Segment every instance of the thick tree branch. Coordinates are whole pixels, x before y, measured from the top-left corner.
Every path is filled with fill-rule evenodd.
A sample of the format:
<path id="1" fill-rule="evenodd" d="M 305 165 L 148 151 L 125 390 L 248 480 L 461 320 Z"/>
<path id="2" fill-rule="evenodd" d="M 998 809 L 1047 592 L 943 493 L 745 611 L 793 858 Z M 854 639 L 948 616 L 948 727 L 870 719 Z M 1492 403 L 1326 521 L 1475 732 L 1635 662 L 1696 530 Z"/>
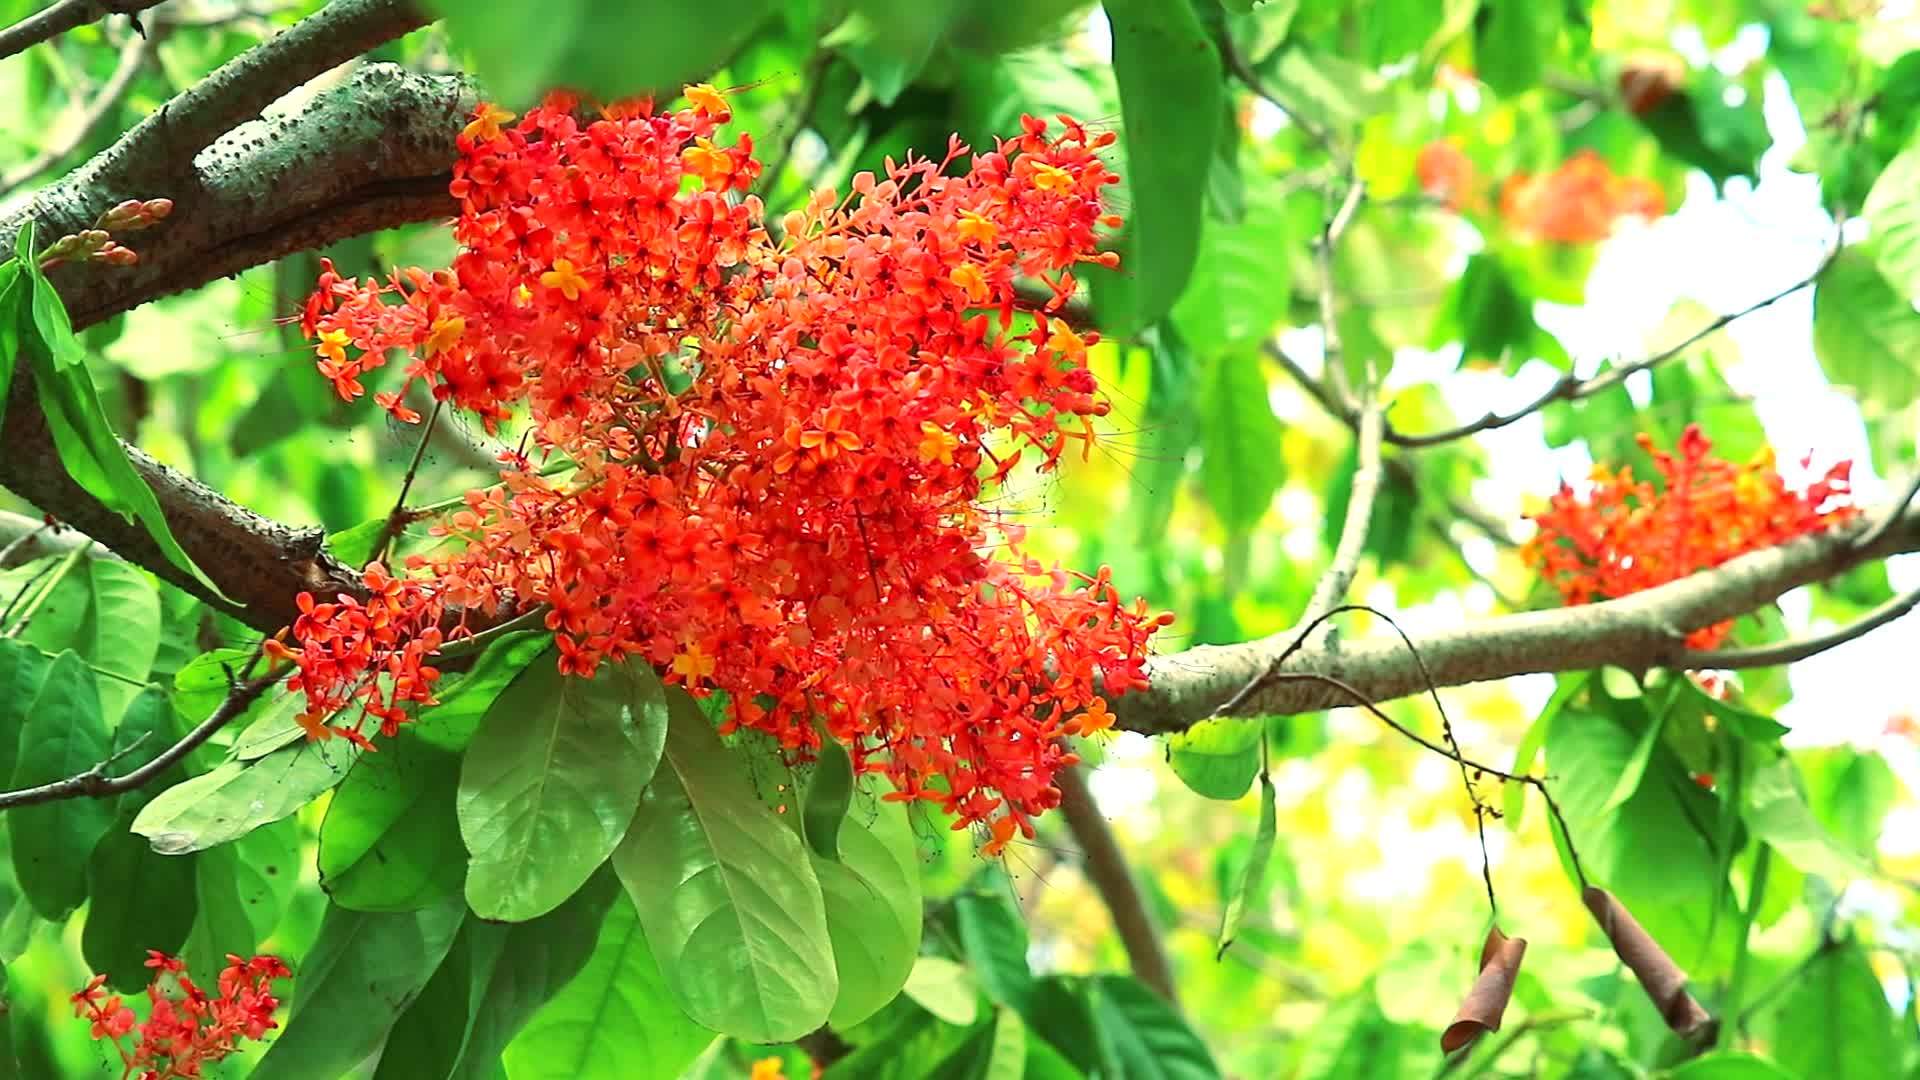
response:
<path id="1" fill-rule="evenodd" d="M 1109 825 L 1090 792 L 1081 765 L 1061 770 L 1054 779 L 1062 794 L 1061 812 L 1083 855 L 1087 875 L 1112 916 L 1116 933 L 1128 954 L 1134 975 L 1168 1002 L 1178 1007 L 1176 985 L 1159 929 Z"/>
<path id="2" fill-rule="evenodd" d="M 73 29 L 113 14 L 133 15 L 156 4 L 160 0 L 57 0 L 59 1 L 0 31 L 0 60 Z"/>
<path id="3" fill-rule="evenodd" d="M 1587 670 L 1611 664 L 1633 670 L 1687 665 L 1701 661 L 1684 647 L 1685 632 L 1753 611 L 1794 588 L 1829 578 L 1857 565 L 1893 554 L 1920 550 L 1920 511 L 1909 510 L 1896 526 L 1870 546 L 1855 543 L 1871 514 L 1852 525 L 1739 557 L 1717 568 L 1624 598 L 1583 606 L 1515 614 L 1415 635 L 1413 641 L 1438 686 L 1453 686 L 1526 674 Z M 1224 646 L 1202 646 L 1153 659 L 1149 669 L 1150 689 L 1120 697 L 1113 704 L 1120 728 L 1151 734 L 1178 731 L 1211 714 L 1269 666 L 1291 641 L 1291 630 L 1256 641 Z M 1396 637 L 1342 641 L 1338 650 L 1304 648 L 1289 659 L 1282 671 L 1332 675 L 1359 689 L 1371 701 L 1385 701 L 1425 690 L 1421 667 Z M 1239 712 L 1285 716 L 1349 703 L 1342 694 L 1325 685 L 1293 680 L 1273 682 L 1245 700 Z"/>

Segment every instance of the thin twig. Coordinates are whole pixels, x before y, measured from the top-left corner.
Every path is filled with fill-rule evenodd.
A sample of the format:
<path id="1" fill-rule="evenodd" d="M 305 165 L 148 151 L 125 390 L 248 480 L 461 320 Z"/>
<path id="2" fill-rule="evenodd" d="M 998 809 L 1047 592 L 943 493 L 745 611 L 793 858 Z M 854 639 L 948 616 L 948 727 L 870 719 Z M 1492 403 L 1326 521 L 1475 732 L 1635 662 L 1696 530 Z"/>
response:
<path id="1" fill-rule="evenodd" d="M 1920 588 L 1887 600 L 1856 620 L 1827 633 L 1761 646 L 1682 653 L 1671 666 L 1689 670 L 1728 670 L 1775 666 L 1800 661 L 1856 639 L 1907 614 L 1920 604 Z"/>
<path id="2" fill-rule="evenodd" d="M 1076 765 L 1060 770 L 1054 779 L 1062 794 L 1061 811 L 1085 859 L 1085 870 L 1111 914 L 1116 932 L 1127 953 L 1135 977 L 1177 1008 L 1176 984 L 1158 928 L 1113 833 L 1089 791 L 1082 766 Z"/>
<path id="3" fill-rule="evenodd" d="M 791 159 L 800 136 L 804 132 L 824 90 L 825 74 L 833 55 L 829 50 L 820 50 L 810 61 L 803 76 L 803 86 L 798 100 L 785 122 L 787 126 L 780 151 L 773 161 L 762 171 L 758 187 L 763 195 L 771 192 Z"/>
<path id="4" fill-rule="evenodd" d="M 406 505 L 406 501 L 445 405 L 444 401 L 436 400 L 432 410 L 426 419 L 384 530 L 373 552 L 373 561 L 383 561 L 396 537 L 403 532 L 412 519 Z"/>
<path id="5" fill-rule="evenodd" d="M 1879 520 L 1855 542 L 1862 548 L 1870 547 L 1896 525 L 1901 519 L 1907 506 L 1920 494 L 1920 470 L 1915 475 L 1909 483 L 1903 494 Z M 0 563 L 4 562 L 4 558 L 0 558 Z"/>
<path id="6" fill-rule="evenodd" d="M 0 811 L 26 806 L 77 798 L 100 798 L 135 790 L 149 783 L 183 759 L 242 713 L 288 673 L 283 670 L 233 685 L 225 699 L 206 720 L 150 761 L 123 775 L 109 777 L 108 771 L 117 760 L 138 745 L 138 741 L 79 774 L 33 787 L 0 793 Z"/>
<path id="7" fill-rule="evenodd" d="M 1304 117 L 1300 110 L 1277 94 L 1256 71 L 1248 57 L 1241 51 L 1223 23 L 1215 40 L 1227 70 L 1248 89 L 1277 109 L 1324 151 L 1330 155 L 1336 154 L 1329 131 Z"/>
<path id="8" fill-rule="evenodd" d="M 1364 194 L 1364 183 L 1352 176 L 1350 169 L 1346 191 L 1341 202 L 1329 217 L 1316 247 L 1316 261 L 1319 275 L 1318 300 L 1323 337 L 1323 377 L 1333 398 L 1343 403 L 1344 411 L 1355 419 L 1351 422 L 1356 429 L 1365 403 L 1355 401 L 1346 377 L 1343 342 L 1337 324 L 1337 306 L 1334 284 L 1335 268 L 1334 261 L 1338 243 L 1352 219 Z"/>
<path id="9" fill-rule="evenodd" d="M 1481 432 L 1506 427 L 1557 401 L 1575 401 L 1610 389 L 1638 372 L 1650 369 L 1679 355 L 1704 338 L 1747 316 L 1764 309 L 1813 285 L 1830 264 L 1839 249 L 1837 245 L 1811 274 L 1795 283 L 1737 311 L 1719 316 L 1675 345 L 1628 364 L 1612 368 L 1589 379 L 1580 379 L 1570 373 L 1554 383 L 1548 390 L 1517 410 L 1507 413 L 1490 412 L 1474 422 L 1432 432 L 1412 434 L 1389 429 L 1386 439 L 1395 445 L 1408 448 L 1422 448 L 1450 442 Z"/>
<path id="10" fill-rule="evenodd" d="M 18 536 L 0 549 L 0 570 L 12 566 L 14 557 L 18 552 L 27 548 L 53 527 L 52 521 L 43 521 L 32 529 Z M 0 623 L 5 620 L 0 617 Z"/>
<path id="11" fill-rule="evenodd" d="M 0 59 L 12 56 L 34 45 L 112 14 L 125 14 L 137 18 L 137 12 L 155 5 L 160 0 L 59 0 L 48 7 L 0 31 Z"/>
<path id="12" fill-rule="evenodd" d="M 1316 672 L 1282 672 L 1273 677 L 1275 682 L 1314 682 L 1334 688 L 1400 734 L 1433 752 L 1475 770 L 1508 782 L 1521 783 L 1532 787 L 1540 793 L 1566 844 L 1571 863 L 1580 887 L 1586 889 L 1588 881 L 1573 841 L 1572 835 L 1557 801 L 1551 796 L 1544 778 L 1530 775 L 1510 773 L 1455 753 L 1447 747 L 1433 741 L 1390 717 L 1356 688 L 1337 677 Z"/>
<path id="13" fill-rule="evenodd" d="M 155 48 L 159 35 L 146 37 L 131 33 L 121 48 L 116 67 L 99 91 L 86 105 L 79 119 L 66 136 L 47 146 L 32 158 L 0 175 L 0 199 L 58 164 L 87 140 L 112 111 L 117 109 Z"/>

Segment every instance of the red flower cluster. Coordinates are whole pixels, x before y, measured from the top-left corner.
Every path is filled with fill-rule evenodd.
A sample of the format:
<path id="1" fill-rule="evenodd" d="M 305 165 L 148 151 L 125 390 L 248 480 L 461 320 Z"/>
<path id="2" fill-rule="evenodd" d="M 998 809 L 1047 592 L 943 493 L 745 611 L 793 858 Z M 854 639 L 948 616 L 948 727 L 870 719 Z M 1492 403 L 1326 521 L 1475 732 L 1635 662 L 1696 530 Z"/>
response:
<path id="1" fill-rule="evenodd" d="M 218 996 L 210 997 L 193 982 L 181 960 L 152 950 L 146 965 L 156 971 L 147 993 L 150 1005 L 148 1019 L 142 1023 L 118 995 L 109 996 L 104 989 L 105 975 L 96 975 L 72 998 L 76 1014 L 91 1021 L 93 1039 L 111 1039 L 124 1062 L 123 1080 L 166 1080 L 203 1076 L 202 1067 L 232 1054 L 240 1038 L 257 1040 L 279 1024 L 272 1018 L 280 1003 L 270 987 L 274 980 L 292 977 L 289 968 L 274 956 L 257 956 L 248 961 L 232 955 L 218 977 Z"/>
<path id="2" fill-rule="evenodd" d="M 1664 194 L 1650 179 L 1615 175 L 1606 161 L 1591 150 L 1581 150 L 1550 173 L 1537 177 L 1523 171 L 1510 175 L 1501 187 L 1497 211 L 1516 232 L 1563 244 L 1591 244 L 1608 238 L 1620 218 L 1634 214 L 1651 220 L 1666 214 Z M 1414 162 L 1420 189 L 1455 212 L 1482 208 L 1484 203 L 1479 192 L 1480 178 L 1472 161 L 1453 141 L 1437 140 L 1423 147 Z"/>
<path id="3" fill-rule="evenodd" d="M 1549 509 L 1533 517 L 1539 529 L 1521 553 L 1571 605 L 1619 597 L 1667 583 L 1745 553 L 1825 529 L 1858 513 L 1850 502 L 1850 462 L 1842 462 L 1802 491 L 1789 491 L 1776 468 L 1772 450 L 1764 450 L 1743 466 L 1709 456 L 1711 444 L 1695 424 L 1688 427 L 1681 438 L 1678 457 L 1655 449 L 1644 433 L 1638 442 L 1652 453 L 1663 484 L 1635 481 L 1629 469 L 1594 468 L 1591 491 L 1582 497 L 1565 484 L 1552 498 Z M 1690 647 L 1709 650 L 1723 642 L 1733 626 L 1730 621 L 1694 630 L 1687 639 Z"/>
<path id="4" fill-rule="evenodd" d="M 363 580 L 370 596 L 365 600 L 342 594 L 335 603 L 318 603 L 306 592 L 296 597 L 301 613 L 290 629 L 301 648 L 289 649 L 278 638 L 267 638 L 262 647 L 270 658 L 297 663 L 299 670 L 288 682 L 289 689 L 306 692 L 310 706 L 296 719 L 312 739 L 324 739 L 338 733 L 362 748 L 372 748 L 364 729 L 367 719 L 378 720 L 380 733 L 391 737 L 409 717 L 406 705 L 436 705 L 431 690 L 440 673 L 427 662 L 443 643 L 441 591 L 430 582 L 393 578 L 379 562 L 364 569 Z M 360 708 L 349 721 L 331 725 L 327 721 L 358 701 Z"/>
<path id="5" fill-rule="evenodd" d="M 293 629 L 302 682 L 317 715 L 359 697 L 389 726 L 430 680 L 412 649 L 444 607 L 498 614 L 545 604 L 565 672 L 589 675 L 603 659 L 639 655 L 697 694 L 727 693 L 727 726 L 761 729 L 801 756 L 819 745 L 816 720 L 906 798 L 938 801 L 964 824 L 991 823 L 993 852 L 1060 798 L 1051 777 L 1073 758 L 1061 737 L 1112 723 L 1099 695 L 1143 687 L 1147 638 L 1170 618 L 1124 603 L 1108 578 L 1051 570 L 1020 554 L 1021 530 L 984 508 L 983 495 L 1025 460 L 1049 470 L 1076 441 L 1089 453 L 1106 408 L 1085 361 L 1093 341 L 1048 314 L 1074 291 L 1073 265 L 1116 260 L 1096 251 L 1096 228 L 1117 226 L 1101 195 L 1116 179 L 1095 154 L 1113 140 L 1064 117 L 1059 135 L 1029 116 L 1020 135 L 978 155 L 952 139 L 942 160 L 912 158 L 854 178 L 849 196 L 820 191 L 771 238 L 749 188 L 760 169 L 745 135 L 729 146 L 717 130 L 731 115 L 721 93 L 695 86 L 678 112 L 627 104 L 582 121 L 573 100 L 555 97 L 520 120 L 484 105 L 462 136 L 453 180 L 460 251 L 449 271 L 402 270 L 385 283 L 344 280 L 328 266 L 303 318 L 327 375 L 348 399 L 391 350 L 409 358 L 406 376 L 495 426 L 524 402 L 539 454 L 508 454 L 503 486 L 475 493 L 435 531 L 464 545 L 429 562 L 384 611 L 316 604 Z M 1054 295 L 1041 311 L 1020 311 L 1015 278 L 1041 280 Z M 578 467 L 564 482 L 536 475 L 531 458 L 559 452 Z M 377 399 L 402 420 L 418 419 L 393 392 Z M 372 673 L 393 675 L 390 694 L 363 689 Z"/>
<path id="6" fill-rule="evenodd" d="M 1658 186 L 1646 178 L 1615 175 L 1607 161 L 1592 150 L 1579 150 L 1551 173 L 1536 177 L 1521 171 L 1506 179 L 1499 197 L 1500 214 L 1515 228 L 1546 240 L 1570 245 L 1596 243 L 1609 237 L 1620 218 L 1634 215 L 1652 220 L 1666 214 L 1665 198 Z"/>

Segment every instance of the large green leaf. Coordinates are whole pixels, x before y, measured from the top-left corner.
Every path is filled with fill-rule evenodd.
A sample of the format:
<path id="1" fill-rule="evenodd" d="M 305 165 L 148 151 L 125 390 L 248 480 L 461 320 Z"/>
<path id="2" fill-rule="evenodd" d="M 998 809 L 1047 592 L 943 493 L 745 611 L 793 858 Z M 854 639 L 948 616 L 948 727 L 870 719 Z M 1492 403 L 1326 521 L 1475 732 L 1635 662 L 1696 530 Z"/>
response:
<path id="1" fill-rule="evenodd" d="M 32 712 L 30 707 L 44 681 L 49 665 L 47 658 L 32 646 L 15 638 L 0 638 L 0 776 L 11 778 L 15 770 L 23 728 Z"/>
<path id="2" fill-rule="evenodd" d="M 295 822 L 285 820 L 259 828 L 235 841 L 186 856 L 163 856 L 193 862 L 195 877 L 195 911 L 193 925 L 181 953 L 197 976 L 210 977 L 223 965 L 226 954 L 250 955 L 277 930 L 300 866 L 300 837 Z"/>
<path id="3" fill-rule="evenodd" d="M 1167 1003 L 1137 979 L 1122 975 L 1102 975 L 1085 980 L 1084 991 L 1102 1040 L 1111 1050 L 1117 1066 L 1115 1075 L 1135 1080 L 1217 1080 L 1221 1073 L 1204 1043 Z"/>
<path id="4" fill-rule="evenodd" d="M 143 570 L 115 559 L 90 559 L 87 564 L 87 578 L 91 599 L 81 630 L 83 655 L 95 669 L 121 677 L 116 679 L 103 674 L 98 680 L 103 716 L 110 721 L 120 716 L 148 677 L 157 653 L 160 635 L 160 601 L 156 589 Z"/>
<path id="5" fill-rule="evenodd" d="M 1264 721 L 1258 718 L 1234 717 L 1208 717 L 1167 739 L 1168 762 L 1173 771 L 1190 789 L 1207 798 L 1232 801 L 1246 795 L 1260 769 L 1260 746 L 1265 727 Z"/>
<path id="6" fill-rule="evenodd" d="M 870 809 L 856 808 L 839 833 L 840 858 L 836 861 L 814 856 L 814 869 L 820 883 L 839 986 L 828 1022 L 842 1031 L 868 1018 L 898 995 L 914 966 L 920 944 L 922 916 L 918 848 L 905 808 L 897 802 L 878 802 Z"/>
<path id="7" fill-rule="evenodd" d="M 773 7 L 765 0 L 713 0 L 700 4 L 634 4 L 618 0 L 524 0 L 478 5 L 450 0 L 434 0 L 455 45 L 473 58 L 473 68 L 497 99 L 516 105 L 528 103 L 544 90 L 560 85 L 609 99 L 653 93 L 666 97 L 677 93 L 683 84 L 705 78 L 751 36 Z"/>
<path id="8" fill-rule="evenodd" d="M 98 799 L 72 798 L 15 808 L 7 813 L 15 878 L 37 913 L 50 920 L 62 920 L 87 897 L 86 868 L 91 851 L 113 822 L 114 805 Z M 17 790 L 72 777 L 100 763 L 109 753 L 110 740 L 101 716 L 94 676 L 76 654 L 66 650 L 50 665 L 21 730 L 19 754 L 9 786 Z"/>
<path id="9" fill-rule="evenodd" d="M 1808 803 L 1793 761 L 1783 753 L 1760 764 L 1745 784 L 1743 815 L 1754 834 L 1778 850 L 1787 860 L 1803 872 L 1824 875 L 1838 884 L 1871 874 L 1871 869 L 1860 857 L 1842 847 L 1821 824 Z"/>
<path id="10" fill-rule="evenodd" d="M 471 854 L 465 888 L 469 905 L 484 919 L 525 920 L 554 909 L 584 883 L 622 840 L 641 794 L 659 764 L 667 728 L 664 688 L 644 662 L 606 662 L 591 679 L 563 676 L 549 659 L 541 658 L 524 669 L 491 705 L 465 754 L 455 802 L 461 833 Z"/>
<path id="11" fill-rule="evenodd" d="M 1906 407 L 1920 395 L 1920 314 L 1888 284 L 1866 254 L 1849 249 L 1837 256 L 1815 287 L 1813 337 L 1816 355 L 1830 380 L 1854 389 L 1867 404 L 1885 412 Z"/>
<path id="12" fill-rule="evenodd" d="M 1476 73 L 1491 88 L 1501 95 L 1514 95 L 1537 87 L 1556 43 L 1563 21 L 1560 5 L 1522 0 L 1488 0 L 1486 12 L 1479 25 L 1475 51 Z"/>
<path id="13" fill-rule="evenodd" d="M 1765 1059 L 1741 1052 L 1718 1052 L 1687 1062 L 1664 1075 L 1670 1080 L 1792 1080 L 1797 1076 L 1820 1075 L 1790 1073 Z M 1824 1074 L 1836 1076 L 1844 1074 Z"/>
<path id="14" fill-rule="evenodd" d="M 1854 944 L 1844 942 L 1822 951 L 1793 981 L 1778 1009 L 1774 1045 L 1777 1062 L 1791 1075 L 1802 1077 L 1860 1077 L 1885 1076 L 1887 1063 L 1898 1059 L 1899 1047 L 1894 1018 L 1887 997 L 1863 950 Z"/>
<path id="15" fill-rule="evenodd" d="M 580 972 L 540 1009 L 506 1048 L 504 1062 L 513 1080 L 672 1080 L 714 1040 L 714 1034 L 691 1022 L 673 1001 L 644 935 L 631 899 L 618 894 L 602 923 L 593 952 Z"/>
<path id="16" fill-rule="evenodd" d="M 1275 331 L 1285 317 L 1290 299 L 1288 246 L 1293 240 L 1277 182 L 1261 179 L 1252 183 L 1244 220 L 1231 225 L 1214 219 L 1206 220 L 1192 280 L 1172 309 L 1172 319 L 1179 327 L 1187 345 L 1204 355 L 1257 344 Z"/>
<path id="17" fill-rule="evenodd" d="M 188 937 L 197 915 L 196 865 L 194 856 L 167 856 L 154 853 L 144 839 L 130 831 L 131 822 L 156 788 L 122 794 L 115 804 L 115 821 L 93 850 L 87 866 L 89 901 L 82 940 L 83 953 L 92 971 L 106 974 L 111 984 L 129 992 L 145 985 L 153 974 L 145 965 L 148 949 L 177 954 Z M 173 740 L 173 710 L 166 693 L 157 687 L 149 687 L 131 701 L 112 737 L 115 751 L 138 744 L 139 748 L 122 761 L 125 769 L 150 759 Z M 161 777 L 162 782 L 185 775 L 177 766 Z"/>
<path id="18" fill-rule="evenodd" d="M 861 74 L 877 103 L 890 107 L 925 66 L 963 6 L 947 0 L 907 4 L 894 3 L 887 0 L 854 0 L 844 21 L 820 41 L 822 46 L 836 48 Z"/>
<path id="19" fill-rule="evenodd" d="M 390 1032 L 375 1080 L 415 1080 L 446 1078 L 484 1080 L 497 1074 L 501 1052 L 523 1025 L 583 967 L 594 948 L 601 922 L 620 890 L 612 871 L 604 868 L 556 909 L 526 922 L 502 925 L 468 918 L 440 970 Z"/>
<path id="20" fill-rule="evenodd" d="M 1230 532 L 1248 532 L 1265 515 L 1284 477 L 1280 447 L 1281 429 L 1269 403 L 1266 378 L 1256 353 L 1221 353 L 1212 358 L 1203 377 L 1197 410 L 1201 434 L 1202 457 L 1200 473 L 1209 504 Z"/>
<path id="21" fill-rule="evenodd" d="M 1132 311 L 1125 330 L 1151 324 L 1169 311 L 1189 281 L 1200 246 L 1201 212 L 1209 162 L 1219 133 L 1223 87 L 1220 59 L 1190 4 L 1145 0 L 1103 0 L 1112 31 L 1114 72 L 1121 100 L 1127 153 L 1127 180 L 1132 203 L 1121 273 L 1133 275 Z"/>
<path id="22" fill-rule="evenodd" d="M 904 996 L 929 1013 L 946 1023 L 963 1027 L 972 1026 L 978 1015 L 980 993 L 967 968 L 954 961 L 939 956 L 921 956 L 916 959 L 902 990 Z"/>
<path id="23" fill-rule="evenodd" d="M 1869 250 L 1876 265 L 1897 295 L 1910 299 L 1920 296 L 1920 147 L 1910 146 L 1888 163 L 1875 182 L 1861 210 L 1871 223 L 1872 237 Z"/>
<path id="24" fill-rule="evenodd" d="M 319 838 L 318 863 L 322 884 L 336 905 L 354 910 L 397 911 L 424 907 L 461 892 L 467 867 L 455 807 L 460 768 L 459 756 L 435 746 L 414 730 L 417 725 L 407 725 L 377 753 L 361 758 L 331 799 Z"/>
<path id="25" fill-rule="evenodd" d="M 819 881 L 798 835 L 753 792 L 742 759 L 726 749 L 695 702 L 677 689 L 668 696 L 671 718 L 662 768 L 646 792 L 613 861 L 637 909 L 647 940 L 676 1001 L 696 1023 L 750 1042 L 782 1042 L 811 1032 L 827 1020 L 839 987 Z"/>
<path id="26" fill-rule="evenodd" d="M 536 663 L 553 664 L 551 634 L 529 631 L 509 634 L 491 643 L 481 653 L 470 670 L 454 679 L 439 694 L 440 704 L 424 711 L 414 728 L 416 735 L 431 745 L 458 753 L 469 745 L 483 718 L 506 688 L 529 666 Z"/>
<path id="27" fill-rule="evenodd" d="M 298 969 L 285 1028 L 257 1066 L 257 1074 L 287 1080 L 337 1080 L 369 1057 L 441 965 L 468 913 L 457 896 L 418 911 L 399 913 L 352 912 L 329 904 L 316 939 Z"/>
<path id="28" fill-rule="evenodd" d="M 1029 935 L 1022 914 L 1000 890 L 1009 888 L 1004 880 L 987 873 L 981 881 L 1000 885 L 994 892 L 978 887 L 954 895 L 948 906 L 952 934 L 983 991 L 996 1003 L 1008 1005 L 1025 1012 L 1034 991 L 1034 980 L 1027 958 Z"/>
<path id="29" fill-rule="evenodd" d="M 289 816 L 345 779 L 360 752 L 344 739 L 290 744 L 252 761 L 231 760 L 161 793 L 140 812 L 133 824 L 133 831 L 148 838 L 156 852 L 173 855 L 202 850 L 236 839 L 257 828 Z"/>
<path id="30" fill-rule="evenodd" d="M 802 803 L 802 819 L 805 838 L 815 853 L 828 860 L 840 859 L 840 834 L 850 808 L 854 789 L 854 780 L 851 758 L 844 746 L 830 736 L 825 736 L 811 776 L 807 782 Z"/>

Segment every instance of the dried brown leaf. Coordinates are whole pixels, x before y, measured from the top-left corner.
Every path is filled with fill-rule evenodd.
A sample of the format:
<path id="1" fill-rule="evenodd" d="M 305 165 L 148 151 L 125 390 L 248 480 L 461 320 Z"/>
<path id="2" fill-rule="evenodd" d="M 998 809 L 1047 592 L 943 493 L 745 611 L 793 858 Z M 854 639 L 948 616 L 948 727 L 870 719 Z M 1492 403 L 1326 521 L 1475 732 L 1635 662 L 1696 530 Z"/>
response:
<path id="1" fill-rule="evenodd" d="M 1713 1018 L 1688 992 L 1686 975 L 1617 899 L 1605 890 L 1589 885 L 1582 893 L 1583 901 L 1609 940 L 1620 959 L 1634 974 L 1668 1026 L 1682 1037 L 1693 1037 L 1706 1031 Z"/>
<path id="2" fill-rule="evenodd" d="M 1490 929 L 1481 954 L 1480 972 L 1452 1021 L 1442 1033 L 1441 1045 L 1444 1053 L 1452 1053 L 1469 1045 L 1484 1032 L 1499 1030 L 1504 1012 L 1509 1002 L 1526 947 L 1526 939 L 1506 937 L 1498 928 Z"/>

